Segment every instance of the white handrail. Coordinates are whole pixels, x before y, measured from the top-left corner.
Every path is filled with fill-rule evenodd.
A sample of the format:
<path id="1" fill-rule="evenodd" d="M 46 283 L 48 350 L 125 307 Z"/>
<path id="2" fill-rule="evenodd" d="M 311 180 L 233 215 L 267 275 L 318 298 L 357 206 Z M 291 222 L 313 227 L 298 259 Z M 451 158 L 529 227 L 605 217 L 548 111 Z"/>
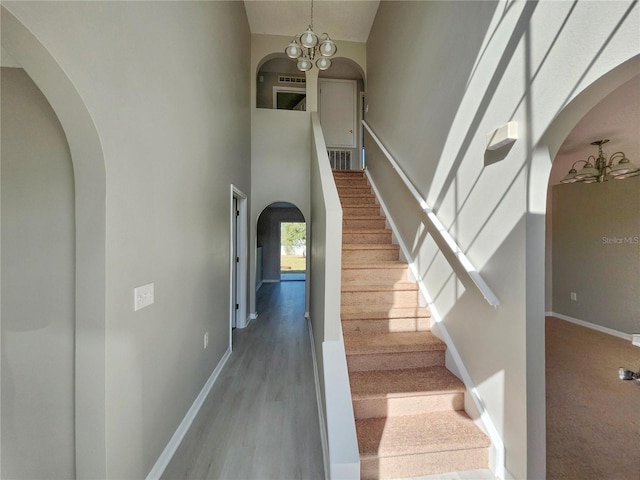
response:
<path id="1" fill-rule="evenodd" d="M 439 233 L 470 278 L 480 291 L 488 303 L 496 308 L 501 303 L 456 243 L 444 226 L 424 199 L 377 136 L 366 122 L 362 120 L 363 125 L 374 140 L 391 165 L 396 171 L 423 211 L 426 215 L 432 225 Z"/>

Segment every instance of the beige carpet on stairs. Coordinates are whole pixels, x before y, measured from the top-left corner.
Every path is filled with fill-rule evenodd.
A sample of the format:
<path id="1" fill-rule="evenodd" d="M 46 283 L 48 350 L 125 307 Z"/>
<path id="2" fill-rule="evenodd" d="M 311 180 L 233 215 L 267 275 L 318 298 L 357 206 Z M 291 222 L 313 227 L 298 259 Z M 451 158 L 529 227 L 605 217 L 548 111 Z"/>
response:
<path id="1" fill-rule="evenodd" d="M 408 273 L 406 263 L 400 262 L 398 246 L 393 244 L 391 232 L 363 173 L 359 171 L 335 171 L 334 175 L 343 210 L 343 233 L 341 314 L 361 461 L 362 479 L 405 478 L 488 468 L 489 439 L 475 425 L 464 411 L 464 385 L 444 367 L 446 345 L 430 332 L 430 313 L 421 305 L 417 286 Z"/>

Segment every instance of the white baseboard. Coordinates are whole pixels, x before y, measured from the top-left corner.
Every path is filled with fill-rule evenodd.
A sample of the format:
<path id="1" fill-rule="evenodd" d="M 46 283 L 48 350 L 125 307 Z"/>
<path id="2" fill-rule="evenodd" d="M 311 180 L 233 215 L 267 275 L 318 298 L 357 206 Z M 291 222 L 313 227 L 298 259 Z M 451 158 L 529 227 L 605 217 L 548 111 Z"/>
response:
<path id="1" fill-rule="evenodd" d="M 217 379 L 231 354 L 231 349 L 227 350 L 212 373 L 195 400 L 151 470 L 145 480 L 159 480 L 185 436 Z"/>
<path id="2" fill-rule="evenodd" d="M 312 325 L 309 312 L 305 312 L 305 317 L 307 321 L 311 346 L 312 359 L 314 375 L 319 422 L 323 459 L 325 475 L 325 480 L 330 480 L 329 457 L 328 440 L 325 421 L 322 404 L 322 395 L 320 385 L 317 360 L 315 350 L 315 344 Z"/>
<path id="3" fill-rule="evenodd" d="M 508 479 L 505 461 L 505 449 L 503 441 L 484 404 L 455 346 L 438 312 L 408 249 L 399 234 L 396 226 L 368 170 L 364 171 L 378 200 L 405 260 L 408 264 L 410 271 L 418 285 L 420 293 L 431 313 L 432 319 L 437 325 L 443 341 L 447 345 L 448 353 L 454 364 L 455 372 L 463 382 L 467 392 L 472 399 L 482 427 L 489 437 L 492 443 L 490 454 L 490 468 L 497 478 L 504 480 Z"/>
<path id="4" fill-rule="evenodd" d="M 546 316 L 551 316 L 563 320 L 588 328 L 626 340 L 632 342 L 633 338 L 632 334 L 629 334 L 622 332 L 606 327 L 588 322 L 575 318 L 565 315 L 553 312 L 545 312 Z"/>
<path id="5" fill-rule="evenodd" d="M 264 283 L 280 283 L 280 279 L 265 279 L 261 282 Z"/>
<path id="6" fill-rule="evenodd" d="M 250 323 L 258 318 L 258 313 L 256 312 L 251 312 L 247 318 L 245 326 L 248 327 Z"/>

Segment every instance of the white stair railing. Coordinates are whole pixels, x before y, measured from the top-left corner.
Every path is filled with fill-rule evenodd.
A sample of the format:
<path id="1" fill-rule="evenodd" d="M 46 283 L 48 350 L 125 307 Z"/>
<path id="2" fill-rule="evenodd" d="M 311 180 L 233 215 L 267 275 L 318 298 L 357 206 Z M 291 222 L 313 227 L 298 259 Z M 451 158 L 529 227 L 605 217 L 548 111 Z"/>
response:
<path id="1" fill-rule="evenodd" d="M 463 252 L 427 203 L 400 167 L 393 157 L 367 123 L 363 119 L 362 124 L 395 170 L 419 205 L 433 227 L 440 235 L 460 265 L 466 272 L 469 277 L 483 295 L 485 299 L 491 306 L 496 307 L 500 305 L 500 302 L 496 296 Z"/>

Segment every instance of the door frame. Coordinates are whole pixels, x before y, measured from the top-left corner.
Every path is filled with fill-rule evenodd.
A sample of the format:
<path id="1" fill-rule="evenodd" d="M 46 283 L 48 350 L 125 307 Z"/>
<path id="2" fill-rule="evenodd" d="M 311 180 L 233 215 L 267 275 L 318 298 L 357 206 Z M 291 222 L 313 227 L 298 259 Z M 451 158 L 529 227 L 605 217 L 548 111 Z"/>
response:
<path id="1" fill-rule="evenodd" d="M 229 268 L 229 290 L 230 294 L 229 301 L 229 347 L 232 351 L 232 334 L 233 322 L 235 314 L 237 328 L 244 328 L 248 325 L 246 313 L 247 305 L 247 195 L 234 185 L 230 184 L 230 215 Z M 237 215 L 234 206 L 234 199 L 237 203 Z M 236 300 L 238 304 L 237 312 L 235 308 Z M 235 256 L 239 257 L 236 263 Z"/>

